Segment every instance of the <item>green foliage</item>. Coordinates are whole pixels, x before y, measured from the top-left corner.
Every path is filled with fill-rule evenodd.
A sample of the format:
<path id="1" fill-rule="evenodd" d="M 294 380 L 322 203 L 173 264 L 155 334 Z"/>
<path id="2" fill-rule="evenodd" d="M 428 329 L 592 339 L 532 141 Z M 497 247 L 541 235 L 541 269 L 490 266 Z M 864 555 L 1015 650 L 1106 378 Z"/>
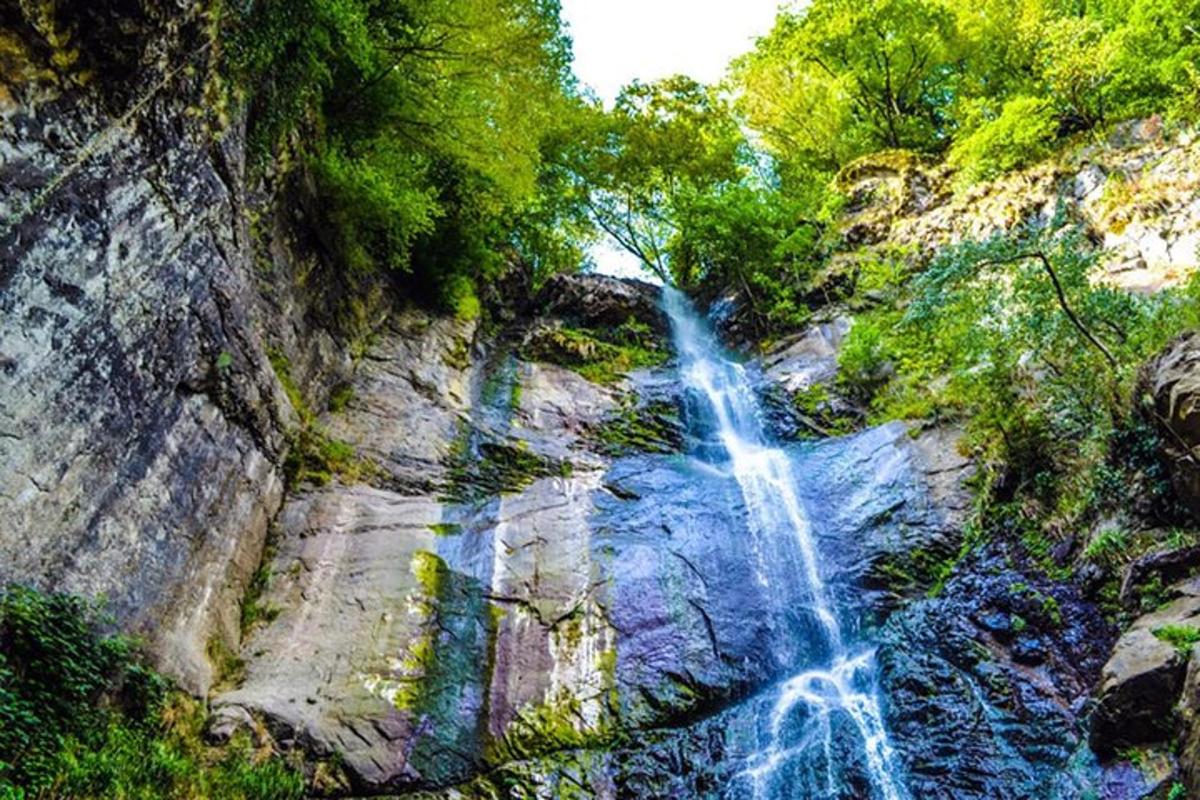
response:
<path id="1" fill-rule="evenodd" d="M 387 268 L 407 271 L 410 266 L 413 245 L 420 237 L 433 232 L 436 219 L 442 212 L 426 172 L 428 168 L 424 160 L 397 140 L 381 137 L 358 147 L 351 155 L 342 146 L 330 145 L 325 152 L 312 158 L 312 171 L 323 203 L 327 204 L 322 232 L 346 269 L 352 273 L 365 274 Z"/>
<path id="2" fill-rule="evenodd" d="M 1129 534 L 1124 530 L 1119 528 L 1103 530 L 1085 549 L 1083 554 L 1088 560 L 1107 563 L 1118 563 L 1124 559 L 1130 549 Z"/>
<path id="3" fill-rule="evenodd" d="M 225 49 L 234 81 L 248 102 L 251 143 L 262 157 L 291 153 L 311 174 L 317 195 L 317 229 L 335 262 L 355 280 L 374 273 L 392 273 L 409 296 L 466 317 L 480 313 L 474 287 L 490 280 L 507 259 L 525 260 L 542 272 L 577 267 L 580 250 L 565 243 L 558 226 L 583 218 L 553 168 L 568 140 L 562 135 L 560 118 L 575 104 L 569 42 L 562 33 L 557 0 L 266 0 L 233 6 L 227 16 Z"/>
<path id="4" fill-rule="evenodd" d="M 1168 624 L 1151 631 L 1155 637 L 1175 647 L 1182 657 L 1187 658 L 1190 654 L 1194 645 L 1200 642 L 1200 628 L 1191 625 L 1177 624 Z"/>
<path id="5" fill-rule="evenodd" d="M 598 108 L 582 108 L 576 120 L 576 137 L 584 143 L 572 165 L 575 181 L 595 223 L 662 280 L 671 280 L 670 247 L 683 234 L 685 209 L 699 198 L 737 181 L 742 176 L 750 152 L 726 100 L 716 91 L 681 75 L 650 84 L 633 83 L 622 91 L 610 113 Z"/>
<path id="6" fill-rule="evenodd" d="M 1051 148 L 1058 125 L 1050 105 L 1044 99 L 1029 97 L 1017 97 L 1006 101 L 1001 112 L 997 118 L 983 124 L 970 134 L 957 140 L 949 152 L 949 162 L 959 170 L 959 180 L 967 183 L 993 178 L 1005 172 L 1025 166 L 1047 155 Z"/>
<path id="7" fill-rule="evenodd" d="M 947 106 L 954 96 L 955 63 L 961 56 L 955 29 L 955 17 L 944 3 L 927 0 L 820 0 L 798 10 L 783 10 L 772 33 L 735 66 L 736 79 L 744 91 L 742 107 L 752 125 L 764 133 L 778 156 L 833 170 L 859 156 L 880 148 L 940 149 L 948 131 Z"/>
<path id="8" fill-rule="evenodd" d="M 1027 230 L 981 242 L 968 242 L 942 251 L 924 272 L 908 278 L 892 302 L 858 316 L 839 357 L 842 389 L 870 406 L 873 421 L 897 418 L 962 420 L 967 433 L 963 445 L 982 467 L 983 508 L 989 530 L 1006 532 L 1046 565 L 1058 531 L 1094 521 L 1101 511 L 1127 507 L 1131 492 L 1147 497 L 1169 494 L 1153 441 L 1130 401 L 1137 368 L 1173 335 L 1198 323 L 1195 284 L 1149 296 L 1132 296 L 1093 279 L 1097 256 L 1078 230 L 1067 226 Z M 1089 556 L 1097 558 L 1115 555 L 1116 535 L 1098 540 Z"/>
<path id="9" fill-rule="evenodd" d="M 244 595 L 241 608 L 241 629 L 244 633 L 260 622 L 269 623 L 279 616 L 280 609 L 272 604 L 265 602 L 263 598 L 270 585 L 272 575 L 270 563 L 274 555 L 274 547 L 268 546 L 263 557 L 263 562 L 253 575 Z"/>
<path id="10" fill-rule="evenodd" d="M 171 690 L 166 680 L 138 664 L 131 641 L 101 633 L 107 623 L 97 605 L 69 595 L 46 594 L 14 585 L 0 593 L 0 797 L 130 798 L 137 800 L 169 797 L 187 800 L 300 800 L 304 787 L 302 777 L 267 752 L 254 752 L 244 740 L 225 750 L 205 747 L 200 736 L 205 716 L 203 705 Z"/>
<path id="11" fill-rule="evenodd" d="M 1200 41 L 1193 21 L 1200 17 L 1198 0 L 1170 4 L 1157 0 L 1106 0 L 1081 5 L 1050 0 L 819 0 L 781 11 L 774 30 L 734 65 L 740 109 L 788 173 L 834 172 L 859 156 L 889 147 L 939 153 L 953 142 L 955 157 L 971 179 L 984 178 L 1041 156 L 1059 137 L 1115 120 L 1164 112 L 1187 120 L 1200 111 Z"/>
<path id="12" fill-rule="evenodd" d="M 327 409 L 332 413 L 339 413 L 345 410 L 351 401 L 354 399 L 355 393 L 352 385 L 348 383 L 344 383 L 337 386 L 331 391 Z"/>

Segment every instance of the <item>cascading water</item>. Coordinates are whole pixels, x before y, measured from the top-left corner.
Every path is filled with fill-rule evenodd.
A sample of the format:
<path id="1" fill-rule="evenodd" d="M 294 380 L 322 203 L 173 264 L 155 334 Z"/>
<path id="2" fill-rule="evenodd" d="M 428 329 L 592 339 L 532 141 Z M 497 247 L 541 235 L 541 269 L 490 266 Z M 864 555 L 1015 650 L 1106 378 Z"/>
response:
<path id="1" fill-rule="evenodd" d="M 798 582 L 813 622 L 805 627 L 805 652 L 826 666 L 800 672 L 780 685 L 765 730 L 765 745 L 753 755 L 741 777 L 748 781 L 756 800 L 782 800 L 786 798 L 841 797 L 844 787 L 838 754 L 846 745 L 835 741 L 840 735 L 854 737 L 873 799 L 904 800 L 908 797 L 895 765 L 874 685 L 874 651 L 849 647 L 820 569 L 819 556 L 807 514 L 797 492 L 790 459 L 782 449 L 771 445 L 763 426 L 760 406 L 742 366 L 724 356 L 714 336 L 681 292 L 666 286 L 663 304 L 672 324 L 682 379 L 711 429 L 700 453 L 728 465 L 744 497 L 756 560 L 756 575 L 761 588 L 775 598 L 788 596 L 773 584 Z M 795 653 L 785 649 L 780 658 L 797 664 Z"/>

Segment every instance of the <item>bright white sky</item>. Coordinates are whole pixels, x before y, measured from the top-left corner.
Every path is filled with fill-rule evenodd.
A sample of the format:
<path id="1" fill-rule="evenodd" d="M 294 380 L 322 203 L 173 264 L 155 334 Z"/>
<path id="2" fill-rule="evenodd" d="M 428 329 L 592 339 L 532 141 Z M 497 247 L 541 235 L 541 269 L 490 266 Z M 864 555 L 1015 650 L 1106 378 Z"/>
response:
<path id="1" fill-rule="evenodd" d="M 607 102 L 612 102 L 621 87 L 636 78 L 646 82 L 682 73 L 709 84 L 721 79 L 730 60 L 752 48 L 755 39 L 771 30 L 780 0 L 562 0 L 563 14 L 574 43 L 575 73 Z"/>
<path id="2" fill-rule="evenodd" d="M 575 74 L 610 105 L 622 87 L 636 78 L 645 82 L 682 73 L 709 84 L 722 79 L 729 61 L 751 48 L 756 38 L 770 32 L 780 0 L 562 0 L 563 15 L 574 44 Z M 591 252 L 600 272 L 646 278 L 636 259 L 613 246 L 600 246 Z"/>

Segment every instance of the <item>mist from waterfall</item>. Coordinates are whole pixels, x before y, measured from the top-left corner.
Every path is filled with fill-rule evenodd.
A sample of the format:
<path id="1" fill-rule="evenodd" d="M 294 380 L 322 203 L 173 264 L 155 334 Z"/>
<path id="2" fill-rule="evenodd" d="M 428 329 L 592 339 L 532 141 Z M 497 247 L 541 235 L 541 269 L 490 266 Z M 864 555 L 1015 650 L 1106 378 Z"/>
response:
<path id="1" fill-rule="evenodd" d="M 762 746 L 749 760 L 739 779 L 747 782 L 756 800 L 783 800 L 787 798 L 842 798 L 848 789 L 842 754 L 853 737 L 872 795 L 879 800 L 908 800 L 884 725 L 875 680 L 874 650 L 848 641 L 821 571 L 821 560 L 808 516 L 796 490 L 797 482 L 787 452 L 771 443 L 763 424 L 761 407 L 743 367 L 725 355 L 711 330 L 682 293 L 671 287 L 664 287 L 664 306 L 672 325 L 681 378 L 688 392 L 698 456 L 728 467 L 739 486 L 745 503 L 759 589 L 778 601 L 777 615 L 782 624 L 789 598 L 801 596 L 813 623 L 804 627 L 804 647 L 799 651 L 780 636 L 780 661 L 806 667 L 777 686 L 769 720 L 765 720 Z"/>

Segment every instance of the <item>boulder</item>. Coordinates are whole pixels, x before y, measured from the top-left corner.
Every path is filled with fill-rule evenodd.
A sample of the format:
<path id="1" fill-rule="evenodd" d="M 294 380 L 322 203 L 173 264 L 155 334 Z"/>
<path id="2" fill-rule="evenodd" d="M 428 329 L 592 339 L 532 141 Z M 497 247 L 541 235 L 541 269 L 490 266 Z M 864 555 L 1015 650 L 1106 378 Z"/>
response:
<path id="1" fill-rule="evenodd" d="M 1179 702 L 1184 683 L 1190 650 L 1169 637 L 1170 626 L 1200 632 L 1200 584 L 1192 582 L 1175 588 L 1178 598 L 1161 609 L 1138 618 L 1119 638 L 1100 676 L 1097 705 L 1091 721 L 1089 740 L 1093 749 L 1102 756 L 1110 756 L 1125 747 L 1169 740 L 1175 729 L 1174 709 Z"/>

